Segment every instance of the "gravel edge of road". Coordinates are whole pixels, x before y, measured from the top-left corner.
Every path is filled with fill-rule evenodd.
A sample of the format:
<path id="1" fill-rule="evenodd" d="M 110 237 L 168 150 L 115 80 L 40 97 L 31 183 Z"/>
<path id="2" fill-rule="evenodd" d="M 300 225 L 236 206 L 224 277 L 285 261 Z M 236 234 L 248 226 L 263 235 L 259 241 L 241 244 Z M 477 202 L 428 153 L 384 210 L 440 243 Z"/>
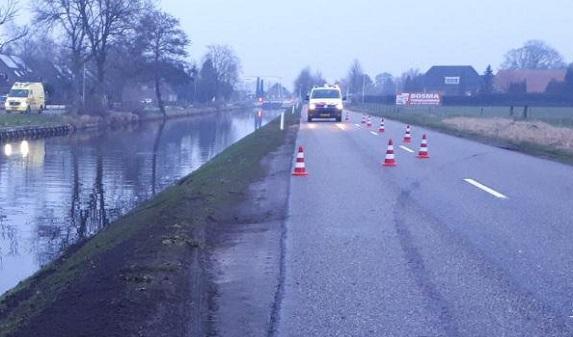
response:
<path id="1" fill-rule="evenodd" d="M 266 177 L 268 173 L 262 162 L 264 158 L 284 144 L 298 128 L 299 116 L 287 114 L 285 131 L 280 131 L 277 119 L 233 145 L 192 174 L 112 224 L 108 228 L 87 241 L 69 248 L 62 256 L 0 298 L 0 336 L 111 336 L 171 336 L 202 335 L 209 330 L 209 284 L 204 271 L 207 247 L 205 231 L 208 227 L 233 222 L 237 205 L 248 199 L 248 187 Z"/>

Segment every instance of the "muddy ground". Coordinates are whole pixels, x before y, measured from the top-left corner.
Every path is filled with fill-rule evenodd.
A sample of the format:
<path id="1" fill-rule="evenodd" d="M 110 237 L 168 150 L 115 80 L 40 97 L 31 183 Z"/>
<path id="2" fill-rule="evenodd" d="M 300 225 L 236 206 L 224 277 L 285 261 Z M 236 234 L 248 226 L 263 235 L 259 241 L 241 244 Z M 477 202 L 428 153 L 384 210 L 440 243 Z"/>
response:
<path id="1" fill-rule="evenodd" d="M 287 213 L 289 186 L 294 140 L 293 133 L 288 142 L 277 151 L 266 157 L 263 162 L 268 174 L 264 179 L 250 186 L 248 199 L 236 208 L 235 221 L 212 227 L 208 231 L 209 252 L 207 270 L 212 291 L 210 301 L 210 315 L 212 322 L 209 333 L 216 336 L 266 336 L 271 334 L 276 313 L 275 300 L 279 293 L 282 274 L 283 241 L 285 230 L 284 226 Z"/>

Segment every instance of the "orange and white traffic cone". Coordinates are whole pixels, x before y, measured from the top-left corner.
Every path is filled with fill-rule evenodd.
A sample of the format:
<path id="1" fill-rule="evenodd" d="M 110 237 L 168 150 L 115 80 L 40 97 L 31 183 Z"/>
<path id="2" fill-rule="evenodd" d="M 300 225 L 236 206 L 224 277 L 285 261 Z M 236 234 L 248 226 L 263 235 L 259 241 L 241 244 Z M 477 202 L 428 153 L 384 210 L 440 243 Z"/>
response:
<path id="1" fill-rule="evenodd" d="M 361 124 L 366 124 L 366 116 L 367 115 L 363 114 L 361 122 Z"/>
<path id="2" fill-rule="evenodd" d="M 428 150 L 428 145 L 427 136 L 424 134 L 423 136 L 421 145 L 419 153 L 417 157 L 420 159 L 426 159 L 430 158 Z"/>
<path id="3" fill-rule="evenodd" d="M 368 128 L 372 127 L 372 123 L 371 118 L 372 117 L 368 116 L 367 121 L 367 126 Z"/>
<path id="4" fill-rule="evenodd" d="M 306 172 L 305 163 L 305 159 L 303 146 L 300 146 L 298 151 L 296 160 L 295 169 L 292 175 L 295 176 L 306 176 L 309 174 Z"/>
<path id="5" fill-rule="evenodd" d="M 383 166 L 390 167 L 391 167 L 397 166 L 397 163 L 395 157 L 393 141 L 390 139 L 389 141 L 387 150 L 386 155 Z"/>
<path id="6" fill-rule="evenodd" d="M 385 122 L 384 118 L 382 118 L 380 123 L 379 132 L 380 133 L 384 133 L 385 131 Z"/>
<path id="7" fill-rule="evenodd" d="M 411 133 L 411 126 L 409 125 L 407 125 L 406 130 L 404 137 L 404 138 L 403 142 L 407 144 L 411 143 L 412 136 Z"/>

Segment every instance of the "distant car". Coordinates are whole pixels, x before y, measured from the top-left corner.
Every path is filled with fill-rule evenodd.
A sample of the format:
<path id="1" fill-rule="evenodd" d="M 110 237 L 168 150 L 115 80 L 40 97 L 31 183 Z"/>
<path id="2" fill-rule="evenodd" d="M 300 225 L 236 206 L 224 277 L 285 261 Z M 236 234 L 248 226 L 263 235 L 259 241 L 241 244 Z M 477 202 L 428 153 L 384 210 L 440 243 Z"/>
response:
<path id="1" fill-rule="evenodd" d="M 344 99 L 338 86 L 326 86 L 313 88 L 308 98 L 309 103 L 308 106 L 308 122 L 311 122 L 313 118 L 335 118 L 337 122 L 341 122 L 344 107 L 343 102 Z"/>
<path id="2" fill-rule="evenodd" d="M 143 104 L 151 104 L 153 103 L 153 99 L 149 98 L 145 98 L 140 101 Z"/>
<path id="3" fill-rule="evenodd" d="M 0 97 L 0 110 L 5 110 L 5 104 L 7 97 L 8 96 L 3 95 L 1 96 Z"/>
<path id="4" fill-rule="evenodd" d="M 33 111 L 40 113 L 45 109 L 46 98 L 43 84 L 38 82 L 15 82 L 10 91 L 4 104 L 5 108 L 8 113 L 12 112 L 29 113 Z"/>

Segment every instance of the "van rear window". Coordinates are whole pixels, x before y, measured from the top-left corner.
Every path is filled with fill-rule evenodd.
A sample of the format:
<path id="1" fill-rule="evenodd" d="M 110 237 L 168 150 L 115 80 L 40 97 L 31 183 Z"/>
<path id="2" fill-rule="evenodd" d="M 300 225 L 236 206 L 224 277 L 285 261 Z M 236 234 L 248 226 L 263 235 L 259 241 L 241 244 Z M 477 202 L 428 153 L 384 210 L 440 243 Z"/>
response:
<path id="1" fill-rule="evenodd" d="M 327 99 L 333 99 L 340 98 L 340 92 L 339 90 L 327 89 L 322 89 L 320 90 L 314 90 L 312 93 L 312 97 L 310 98 Z"/>

